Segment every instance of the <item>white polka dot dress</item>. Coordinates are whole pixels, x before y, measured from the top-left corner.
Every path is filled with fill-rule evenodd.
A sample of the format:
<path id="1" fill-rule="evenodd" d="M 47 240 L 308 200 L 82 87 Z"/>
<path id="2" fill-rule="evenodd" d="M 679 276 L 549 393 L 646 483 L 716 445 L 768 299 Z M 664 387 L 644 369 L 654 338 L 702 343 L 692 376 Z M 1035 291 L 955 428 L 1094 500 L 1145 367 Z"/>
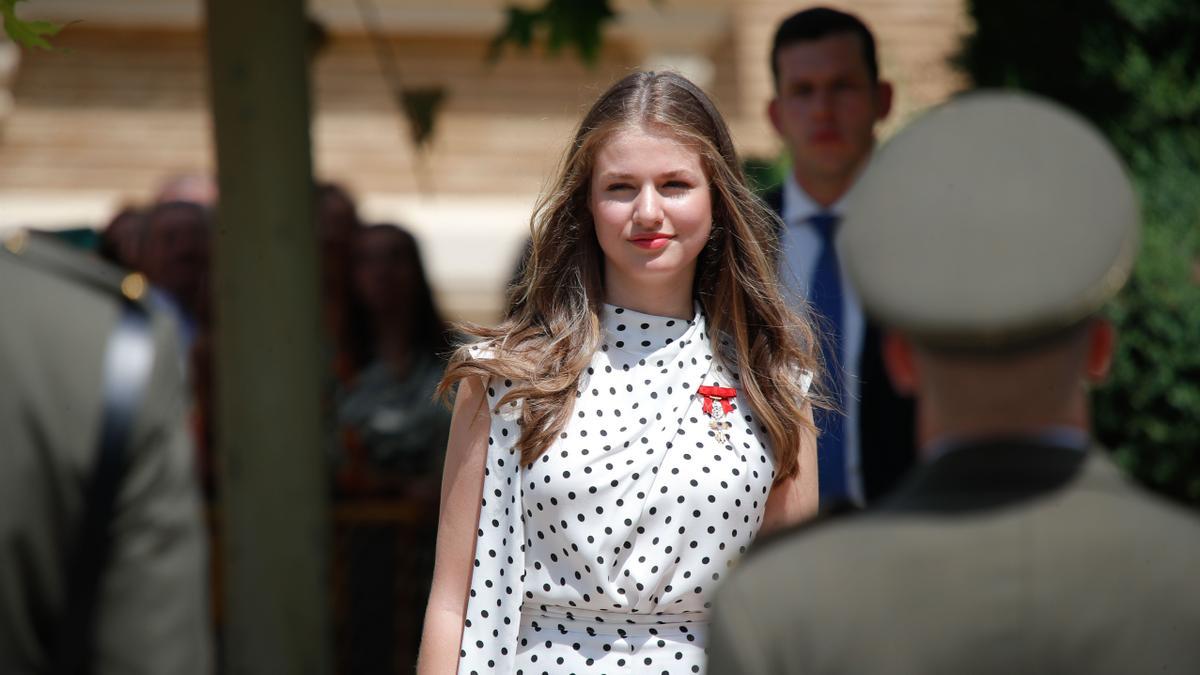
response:
<path id="1" fill-rule="evenodd" d="M 580 381 L 570 422 L 555 443 L 532 465 L 519 466 L 514 447 L 518 433 L 517 406 L 507 405 L 492 417 L 476 553 L 460 661 L 459 673 L 702 673 L 707 617 L 713 592 L 757 533 L 774 475 L 774 460 L 765 432 L 737 396 L 726 402 L 699 394 L 700 387 L 738 388 L 737 374 L 714 354 L 702 313 L 689 320 L 656 317 L 606 305 L 601 321 L 605 339 Z M 487 400 L 493 411 L 511 383 L 491 381 Z"/>

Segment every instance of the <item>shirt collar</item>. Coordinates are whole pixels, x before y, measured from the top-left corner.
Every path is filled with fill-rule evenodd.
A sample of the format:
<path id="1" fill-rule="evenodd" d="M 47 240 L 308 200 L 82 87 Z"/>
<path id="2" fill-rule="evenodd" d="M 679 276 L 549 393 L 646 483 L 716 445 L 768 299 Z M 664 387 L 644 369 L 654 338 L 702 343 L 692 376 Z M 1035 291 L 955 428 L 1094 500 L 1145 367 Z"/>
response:
<path id="1" fill-rule="evenodd" d="M 1090 444 L 1090 437 L 1086 432 L 1076 427 L 1062 426 L 1049 426 L 1037 431 L 1013 435 L 1014 437 L 1027 439 L 1040 444 L 1049 445 L 1082 451 L 1086 451 Z M 976 443 L 982 439 L 948 436 L 941 436 L 925 446 L 922 452 L 925 461 L 930 461 L 955 450 Z"/>
<path id="2" fill-rule="evenodd" d="M 814 214 L 825 211 L 831 212 L 840 216 L 844 211 L 845 195 L 828 208 L 822 207 L 809 196 L 798 183 L 793 172 L 789 174 L 783 185 L 783 209 L 782 218 L 788 225 L 804 223 Z"/>

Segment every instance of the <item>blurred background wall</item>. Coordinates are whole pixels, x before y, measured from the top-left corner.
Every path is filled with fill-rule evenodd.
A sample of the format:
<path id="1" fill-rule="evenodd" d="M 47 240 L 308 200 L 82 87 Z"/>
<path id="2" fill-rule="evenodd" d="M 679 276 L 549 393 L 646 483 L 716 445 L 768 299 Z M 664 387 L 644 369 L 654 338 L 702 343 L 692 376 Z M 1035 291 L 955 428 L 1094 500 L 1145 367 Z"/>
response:
<path id="1" fill-rule="evenodd" d="M 504 1 L 486 0 L 312 0 L 308 12 L 324 38 L 313 69 L 315 166 L 318 178 L 343 183 L 358 200 L 365 221 L 402 222 L 420 239 L 438 298 L 450 318 L 489 321 L 498 315 L 503 284 L 511 273 L 528 226 L 529 212 L 586 105 L 610 83 L 632 68 L 676 68 L 710 90 L 730 122 L 742 154 L 774 162 L 781 152 L 764 113 L 771 87 L 767 56 L 775 24 L 804 4 L 774 0 L 623 0 L 612 3 L 619 16 L 607 29 L 596 63 L 588 67 L 569 49 L 555 55 L 506 47 L 498 60 L 488 60 L 489 45 L 504 23 Z M 22 16 L 72 23 L 55 40 L 58 51 L 29 50 L 0 59 L 0 86 L 12 93 L 9 107 L 0 95 L 0 230 L 20 225 L 52 228 L 99 227 L 123 205 L 148 200 L 168 175 L 182 171 L 211 171 L 213 165 L 200 0 L 38 0 L 22 5 Z M 898 105 L 888 129 L 965 85 L 948 63 L 969 25 L 961 0 L 852 0 L 838 5 L 861 15 L 877 32 L 883 73 L 897 83 Z M 442 91 L 431 142 L 418 153 L 394 92 L 396 87 Z"/>

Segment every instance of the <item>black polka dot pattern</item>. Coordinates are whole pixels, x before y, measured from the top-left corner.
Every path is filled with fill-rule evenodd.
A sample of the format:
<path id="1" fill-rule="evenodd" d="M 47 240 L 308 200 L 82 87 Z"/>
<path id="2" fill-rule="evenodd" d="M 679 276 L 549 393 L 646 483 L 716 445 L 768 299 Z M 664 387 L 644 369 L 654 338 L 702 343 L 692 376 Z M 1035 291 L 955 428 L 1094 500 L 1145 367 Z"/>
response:
<path id="1" fill-rule="evenodd" d="M 519 466 L 512 448 L 518 436 L 517 406 L 495 407 L 510 383 L 490 381 L 487 401 L 493 410 L 474 566 L 458 672 L 591 673 L 617 672 L 690 673 L 703 671 L 707 615 L 714 590 L 756 536 L 774 473 L 774 459 L 761 426 L 738 398 L 731 413 L 718 420 L 704 413 L 697 387 L 707 385 L 737 388 L 737 375 L 722 359 L 715 359 L 703 315 L 698 311 L 692 321 L 647 315 L 606 305 L 602 321 L 606 338 L 583 377 L 566 430 L 544 455 L 530 465 Z"/>

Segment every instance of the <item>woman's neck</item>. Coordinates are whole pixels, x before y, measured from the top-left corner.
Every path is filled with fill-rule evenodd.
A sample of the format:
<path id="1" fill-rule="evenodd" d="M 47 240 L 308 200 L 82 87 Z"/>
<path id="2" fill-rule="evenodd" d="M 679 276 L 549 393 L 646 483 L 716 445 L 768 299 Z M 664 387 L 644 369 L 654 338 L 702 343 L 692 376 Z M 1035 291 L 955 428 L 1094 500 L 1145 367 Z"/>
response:
<path id="1" fill-rule="evenodd" d="M 611 274 L 605 288 L 605 302 L 614 305 L 649 315 L 689 319 L 694 316 L 694 309 L 691 278 L 685 284 L 675 281 L 659 284 L 628 284 L 619 279 L 613 279 Z"/>

